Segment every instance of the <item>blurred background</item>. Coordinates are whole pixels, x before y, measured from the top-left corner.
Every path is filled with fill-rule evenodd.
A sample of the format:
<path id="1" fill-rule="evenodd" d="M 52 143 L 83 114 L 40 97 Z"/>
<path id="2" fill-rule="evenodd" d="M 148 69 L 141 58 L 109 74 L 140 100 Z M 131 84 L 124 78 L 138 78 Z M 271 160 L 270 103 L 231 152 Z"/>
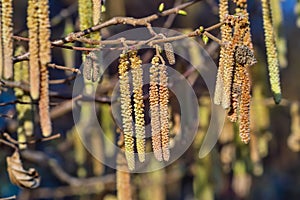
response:
<path id="1" fill-rule="evenodd" d="M 251 67 L 252 85 L 251 120 L 251 142 L 247 145 L 240 142 L 236 125 L 227 121 L 217 144 L 205 158 L 199 159 L 198 153 L 210 119 L 210 100 L 204 83 L 200 76 L 194 82 L 193 87 L 199 100 L 199 124 L 198 133 L 192 145 L 181 158 L 168 167 L 154 172 L 142 174 L 132 174 L 132 187 L 134 199 L 151 200 L 196 200 L 263 199 L 267 200 L 300 199 L 300 156 L 300 113 L 299 109 L 300 87 L 300 60 L 299 56 L 300 48 L 300 17 L 300 4 L 295 0 L 272 0 L 275 28 L 277 32 L 277 41 L 280 63 L 283 99 L 279 105 L 275 105 L 271 95 L 268 76 L 260 0 L 249 1 L 248 8 L 250 18 L 252 38 L 258 63 Z M 72 80 L 50 85 L 50 89 L 60 95 L 51 97 L 53 126 L 54 133 L 62 133 L 60 139 L 31 145 L 22 153 L 25 167 L 36 167 L 42 178 L 41 186 L 34 190 L 22 190 L 10 183 L 6 169 L 6 157 L 13 152 L 10 148 L 0 144 L 0 198 L 17 194 L 19 199 L 78 199 L 83 200 L 102 199 L 109 200 L 116 199 L 115 170 L 103 165 L 87 152 L 77 136 L 71 109 L 65 109 L 61 112 L 57 112 L 56 106 L 66 107 L 71 104 L 66 99 L 72 95 Z M 170 28 L 183 32 L 191 31 L 201 26 L 207 27 L 218 23 L 218 0 L 202 0 L 186 9 L 188 16 L 179 16 L 163 17 L 153 22 L 153 26 Z M 185 1 L 181 0 L 106 0 L 106 9 L 102 17 L 104 21 L 116 16 L 144 17 L 157 12 L 158 6 L 164 1 L 166 10 Z M 52 39 L 58 39 L 70 32 L 78 30 L 77 0 L 50 0 L 52 31 Z M 111 116 L 109 104 L 99 103 L 97 107 L 98 111 L 98 119 L 108 137 L 113 141 L 117 140 L 117 128 Z M 52 62 L 61 65 L 79 68 L 82 62 L 80 52 L 53 48 Z M 14 31 L 16 35 L 27 36 L 26 25 L 26 13 L 27 1 L 15 0 L 14 5 Z M 14 119 L 0 118 L 0 131 L 10 133 L 15 139 L 18 123 L 15 105 L 0 106 L 0 113 L 14 115 Z M 98 95 L 110 96 L 117 78 L 117 62 L 111 64 L 97 90 Z M 171 101 L 172 111 L 172 122 L 171 133 L 174 137 L 178 133 L 184 134 L 183 127 L 180 127 L 180 113 L 176 112 L 176 102 Z M 125 30 L 133 28 L 130 26 L 119 25 L 102 29 L 101 34 L 103 39 Z M 218 64 L 219 48 L 213 40 L 205 46 L 200 38 L 195 38 L 209 53 Z M 50 68 L 50 80 L 65 79 L 75 74 Z M 101 137 L 91 134 L 91 145 L 100 156 L 103 152 Z M 0 103 L 15 100 L 14 90 L 6 89 L 0 96 Z M 177 58 L 174 68 L 183 74 L 188 68 L 183 59 Z M 146 51 L 140 53 L 144 63 L 149 62 L 152 54 Z M 79 179 L 90 179 L 86 185 L 79 187 L 73 182 Z M 38 123 L 35 123 L 35 138 L 41 137 Z M 14 45 L 27 47 L 26 42 L 16 41 Z M 84 125 L 78 125 L 86 132 L 94 132 L 86 128 L 89 121 Z M 53 163 L 59 167 L 59 171 L 53 172 Z M 219 30 L 211 32 L 219 37 Z M 115 152 L 104 152 L 111 155 Z M 88 118 L 88 113 L 82 114 Z M 93 181 L 90 177 L 97 177 Z"/>

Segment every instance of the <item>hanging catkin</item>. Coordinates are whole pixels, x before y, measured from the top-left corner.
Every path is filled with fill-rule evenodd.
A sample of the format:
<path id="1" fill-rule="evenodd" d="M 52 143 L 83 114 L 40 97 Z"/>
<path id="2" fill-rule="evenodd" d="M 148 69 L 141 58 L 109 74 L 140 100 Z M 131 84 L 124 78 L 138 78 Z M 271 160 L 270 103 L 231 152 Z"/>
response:
<path id="1" fill-rule="evenodd" d="M 93 25 L 97 25 L 100 21 L 101 13 L 101 0 L 92 0 L 93 4 Z"/>
<path id="2" fill-rule="evenodd" d="M 130 51 L 129 53 L 130 57 L 132 78 L 133 80 L 134 109 L 135 123 L 136 144 L 139 160 L 142 162 L 146 161 L 145 160 L 145 128 L 144 113 L 143 92 L 143 77 L 142 62 L 139 56 L 137 56 L 137 51 Z"/>
<path id="3" fill-rule="evenodd" d="M 223 78 L 224 65 L 226 54 L 226 46 L 222 44 L 220 51 L 220 55 L 218 71 L 217 76 L 216 84 L 215 88 L 214 101 L 215 104 L 220 105 L 222 100 L 223 92 L 223 85 L 224 87 Z M 228 25 L 230 24 L 225 24 L 221 26 L 221 37 L 222 43 L 227 44 L 230 40 L 232 36 L 232 28 Z M 228 0 L 220 0 L 219 5 L 219 16 L 220 22 L 224 22 L 226 17 L 229 13 L 228 12 Z"/>
<path id="4" fill-rule="evenodd" d="M 39 0 L 38 5 L 39 5 L 38 10 L 39 33 L 39 44 L 40 74 L 40 93 L 39 110 L 41 127 L 43 136 L 46 137 L 50 136 L 52 131 L 50 115 L 49 109 L 49 105 L 48 82 L 48 71 L 47 66 L 49 62 L 50 64 L 51 58 L 51 49 L 50 34 L 50 30 L 49 9 L 48 0 Z"/>
<path id="5" fill-rule="evenodd" d="M 164 48 L 167 59 L 169 63 L 169 64 L 174 65 L 175 63 L 175 58 L 174 51 L 173 47 L 171 43 L 164 43 Z"/>
<path id="6" fill-rule="evenodd" d="M 241 67 L 243 71 L 242 76 L 242 88 L 240 104 L 239 115 L 239 133 L 242 141 L 247 144 L 249 142 L 250 138 L 250 107 L 251 93 L 250 95 L 251 86 L 248 72 L 246 67 L 242 66 L 239 67 Z"/>
<path id="7" fill-rule="evenodd" d="M 12 0 L 2 0 L 2 8 L 1 6 L 2 14 L 1 22 L 2 34 L 1 32 L 3 47 L 2 51 L 3 55 L 3 65 L 4 63 L 3 72 L 3 77 L 7 79 L 11 79 L 13 75 L 13 64 L 12 60 L 13 54 L 13 38 L 12 40 L 13 32 L 12 15 L 13 11 L 12 6 Z"/>
<path id="8" fill-rule="evenodd" d="M 273 28 L 272 20 L 272 16 L 270 4 L 270 0 L 261 0 L 262 5 L 263 23 L 264 28 L 265 42 L 267 58 L 269 74 L 269 79 L 274 100 L 276 104 L 279 104 L 281 100 L 281 91 L 280 82 L 279 67 L 279 63 L 276 44 L 275 40 L 275 36 Z"/>
<path id="9" fill-rule="evenodd" d="M 0 39 L 0 78 L 2 78 L 4 69 L 4 65 L 3 60 L 4 62 L 3 51 L 4 49 L 2 37 L 2 29 L 3 31 L 2 26 L 2 0 L 0 0 L 0 34 L 1 32 Z M 0 89 L 0 93 L 1 95 L 1 91 Z"/>
<path id="10" fill-rule="evenodd" d="M 162 148 L 163 156 L 164 161 L 168 161 L 170 157 L 169 144 L 169 116 L 168 109 L 169 95 L 168 84 L 167 67 L 163 64 L 158 65 L 159 71 L 159 102 L 160 112 L 161 132 Z"/>
<path id="11" fill-rule="evenodd" d="M 125 143 L 125 155 L 127 160 L 128 166 L 130 170 L 134 170 L 135 166 L 134 149 L 133 128 L 132 121 L 132 110 L 131 101 L 130 90 L 129 79 L 128 70 L 129 66 L 128 55 L 124 53 L 123 52 L 120 56 L 118 69 L 119 73 L 120 89 L 121 113 L 123 130 Z"/>
<path id="12" fill-rule="evenodd" d="M 39 27 L 38 16 L 38 0 L 28 0 L 27 15 L 27 23 L 29 38 L 29 55 L 30 77 L 30 92 L 32 99 L 37 99 L 39 98 L 40 82 L 40 77 L 39 56 L 39 50 L 38 31 Z"/>
<path id="13" fill-rule="evenodd" d="M 159 106 L 159 93 L 158 88 L 159 80 L 158 78 L 159 72 L 158 70 L 159 60 L 158 56 L 154 56 L 152 59 L 151 64 L 152 64 L 150 68 L 150 83 L 149 100 L 150 104 L 151 122 L 152 142 L 152 146 L 155 158 L 160 161 L 163 161 L 162 154 L 161 136 L 160 129 L 160 122 L 159 115 L 160 117 Z"/>

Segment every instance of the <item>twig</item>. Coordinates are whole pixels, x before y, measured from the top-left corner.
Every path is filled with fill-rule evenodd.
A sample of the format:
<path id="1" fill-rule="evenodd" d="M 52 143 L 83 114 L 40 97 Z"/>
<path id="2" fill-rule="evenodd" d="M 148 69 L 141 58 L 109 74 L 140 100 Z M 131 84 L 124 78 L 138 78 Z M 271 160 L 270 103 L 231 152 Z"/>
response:
<path id="1" fill-rule="evenodd" d="M 39 142 L 43 142 L 56 139 L 60 137 L 62 135 L 60 134 L 59 133 L 48 137 L 36 139 L 37 140 L 32 140 L 24 142 L 19 142 L 12 138 L 9 134 L 5 133 L 2 135 L 10 142 L 17 145 L 20 144 L 33 144 Z"/>
<path id="2" fill-rule="evenodd" d="M 67 67 L 54 64 L 55 63 L 51 63 L 47 65 L 49 66 L 47 67 L 55 68 L 53 69 L 58 69 L 68 71 L 72 71 L 70 72 L 81 74 L 80 70 L 79 69 Z"/>

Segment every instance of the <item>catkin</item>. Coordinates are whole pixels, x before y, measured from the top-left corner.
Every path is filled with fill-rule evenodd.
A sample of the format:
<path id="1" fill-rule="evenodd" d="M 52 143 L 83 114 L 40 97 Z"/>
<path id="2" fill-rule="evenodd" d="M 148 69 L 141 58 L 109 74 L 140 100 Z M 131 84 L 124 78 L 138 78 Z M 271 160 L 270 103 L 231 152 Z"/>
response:
<path id="1" fill-rule="evenodd" d="M 220 54 L 219 65 L 217 74 L 217 78 L 216 83 L 214 97 L 214 103 L 218 105 L 220 105 L 222 100 L 223 92 L 223 78 L 224 64 L 226 53 L 225 45 L 224 47 L 223 44 L 220 48 Z M 228 14 L 228 0 L 220 0 L 219 5 L 219 16 L 220 22 L 224 22 L 225 20 L 225 18 Z M 228 24 L 225 24 L 221 26 L 221 37 L 222 43 L 225 43 L 229 41 L 231 37 L 232 33 L 232 29 L 231 28 Z"/>
<path id="2" fill-rule="evenodd" d="M 2 34 L 1 32 L 3 47 L 2 51 L 4 60 L 3 63 L 4 64 L 3 71 L 3 77 L 7 79 L 9 79 L 13 77 L 13 64 L 12 60 L 13 54 L 13 38 L 12 40 L 13 32 L 12 15 L 13 11 L 12 6 L 12 0 L 2 0 L 2 8 L 1 6 L 2 14 L 1 22 Z"/>
<path id="3" fill-rule="evenodd" d="M 116 176 L 117 194 L 117 199 L 120 200 L 131 200 L 132 198 L 131 186 L 130 179 L 130 173 L 128 172 L 128 168 L 126 164 L 126 160 L 123 153 L 121 152 L 119 152 L 117 156 L 117 161 L 116 159 L 117 165 Z"/>
<path id="4" fill-rule="evenodd" d="M 80 30 L 84 30 L 92 26 L 93 24 L 93 16 L 92 0 L 78 0 L 78 6 L 79 16 L 80 26 Z"/>
<path id="5" fill-rule="evenodd" d="M 269 79 L 274 100 L 276 104 L 279 104 L 281 100 L 281 89 L 280 82 L 279 67 L 279 63 L 276 44 L 275 40 L 275 36 L 273 28 L 272 19 L 271 9 L 270 4 L 270 0 L 261 0 L 262 5 L 263 21 L 265 39 L 265 43 L 267 56 L 269 75 Z"/>
<path id="6" fill-rule="evenodd" d="M 174 65 L 175 63 L 175 58 L 174 51 L 173 47 L 171 43 L 164 43 L 164 48 L 167 59 L 169 63 L 169 64 Z"/>
<path id="7" fill-rule="evenodd" d="M 232 87 L 231 98 L 231 107 L 228 113 L 228 119 L 232 122 L 236 122 L 238 118 L 240 103 L 240 99 L 242 87 L 242 82 L 241 78 L 242 74 L 241 75 L 242 69 L 240 68 L 244 66 L 239 65 L 235 65 L 235 69 L 233 81 Z"/>
<path id="8" fill-rule="evenodd" d="M 101 15 L 101 0 L 92 0 L 93 4 L 93 25 L 97 25 L 99 23 Z"/>
<path id="9" fill-rule="evenodd" d="M 250 95 L 251 86 L 248 72 L 246 67 L 241 66 L 242 70 L 243 70 L 242 77 L 242 90 L 240 104 L 239 115 L 239 133 L 242 141 L 247 144 L 249 142 L 250 138 L 250 107 L 251 93 Z"/>
<path id="10" fill-rule="evenodd" d="M 29 55 L 30 77 L 30 93 L 31 97 L 35 100 L 39 98 L 40 82 L 40 78 L 39 57 L 39 50 L 38 31 L 39 27 L 38 16 L 38 0 L 28 0 L 27 15 L 27 23 L 29 38 Z"/>
<path id="11" fill-rule="evenodd" d="M 0 78 L 2 78 L 4 69 L 4 65 L 3 60 L 4 62 L 3 52 L 4 48 L 2 38 L 2 0 L 0 2 L 0 34 L 1 32 L 0 39 Z M 1 91 L 0 89 L 0 93 L 1 95 Z"/>
<path id="12" fill-rule="evenodd" d="M 151 64 L 152 64 L 150 68 L 150 83 L 149 100 L 150 104 L 151 122 L 152 142 L 152 146 L 155 158 L 159 161 L 163 161 L 162 154 L 161 134 L 160 131 L 160 122 L 159 115 L 160 117 L 159 106 L 159 94 L 158 87 L 159 81 L 158 77 L 159 73 L 158 68 L 159 62 L 159 58 L 155 55 L 152 59 Z"/>
<path id="13" fill-rule="evenodd" d="M 123 130 L 125 143 L 125 153 L 129 169 L 133 171 L 135 167 L 134 148 L 133 130 L 132 119 L 132 110 L 131 101 L 130 90 L 129 79 L 128 70 L 129 66 L 128 55 L 124 53 L 123 52 L 120 56 L 118 70 L 119 73 L 120 89 L 121 113 Z"/>
<path id="14" fill-rule="evenodd" d="M 38 10 L 39 32 L 39 44 L 40 74 L 40 97 L 39 106 L 40 120 L 42 131 L 42 136 L 46 137 L 50 136 L 52 131 L 50 115 L 49 109 L 49 105 L 48 82 L 48 71 L 47 66 L 49 62 L 50 64 L 51 58 L 51 49 L 50 34 L 50 30 L 49 9 L 48 0 L 39 0 L 38 5 L 39 5 Z"/>
<path id="15" fill-rule="evenodd" d="M 144 116 L 143 89 L 142 91 L 143 83 L 143 74 L 142 65 L 141 67 L 142 62 L 140 58 L 137 55 L 137 51 L 132 51 L 128 53 L 130 54 L 131 69 L 133 82 L 134 103 L 135 125 L 136 140 L 136 144 L 138 155 L 140 161 L 143 162 L 145 161 L 145 125 Z"/>
<path id="16" fill-rule="evenodd" d="M 161 64 L 157 67 L 159 67 L 159 82 L 160 86 L 159 91 L 159 102 L 160 112 L 161 132 L 162 148 L 163 156 L 163 160 L 168 161 L 170 156 L 169 145 L 169 118 L 168 107 L 169 97 L 168 84 L 167 67 L 163 64 Z"/>

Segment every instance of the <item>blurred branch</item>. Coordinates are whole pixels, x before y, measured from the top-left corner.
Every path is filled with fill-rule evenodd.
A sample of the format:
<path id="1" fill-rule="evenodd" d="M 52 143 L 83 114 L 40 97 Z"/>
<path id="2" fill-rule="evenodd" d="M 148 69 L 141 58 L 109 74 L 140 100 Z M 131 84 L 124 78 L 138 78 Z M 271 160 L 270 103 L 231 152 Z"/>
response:
<path id="1" fill-rule="evenodd" d="M 11 200 L 16 199 L 16 198 L 15 194 L 14 196 L 4 198 L 0 198 L 0 200 Z"/>
<path id="2" fill-rule="evenodd" d="M 24 150 L 21 154 L 23 158 L 33 163 L 41 165 L 45 165 L 50 168 L 50 169 L 54 176 L 56 176 L 61 182 L 66 183 L 72 186 L 80 186 L 80 188 L 86 187 L 87 188 L 97 185 L 98 189 L 101 185 L 103 189 L 107 184 L 116 182 L 114 180 L 114 175 L 109 175 L 102 177 L 80 178 L 74 177 L 67 173 L 58 163 L 55 159 L 51 158 L 46 154 L 40 151 L 28 150 Z"/>

